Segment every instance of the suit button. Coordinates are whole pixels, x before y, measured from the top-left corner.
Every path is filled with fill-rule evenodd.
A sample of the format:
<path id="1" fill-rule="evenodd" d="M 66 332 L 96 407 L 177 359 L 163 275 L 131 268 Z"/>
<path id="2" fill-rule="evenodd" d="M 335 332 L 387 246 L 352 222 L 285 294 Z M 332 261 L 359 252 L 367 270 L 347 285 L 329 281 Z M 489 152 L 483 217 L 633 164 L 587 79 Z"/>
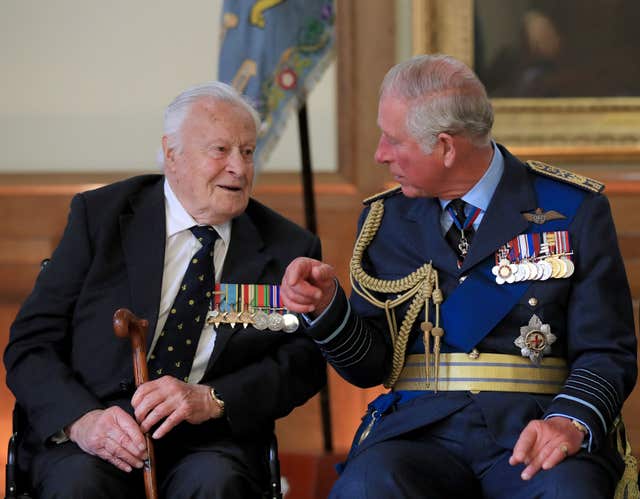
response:
<path id="1" fill-rule="evenodd" d="M 532 298 L 529 298 L 528 303 L 531 307 L 535 307 L 538 303 L 538 299 L 534 297 L 530 297 Z"/>
<path id="2" fill-rule="evenodd" d="M 459 283 L 463 283 L 466 280 L 467 276 L 461 276 L 459 279 Z"/>

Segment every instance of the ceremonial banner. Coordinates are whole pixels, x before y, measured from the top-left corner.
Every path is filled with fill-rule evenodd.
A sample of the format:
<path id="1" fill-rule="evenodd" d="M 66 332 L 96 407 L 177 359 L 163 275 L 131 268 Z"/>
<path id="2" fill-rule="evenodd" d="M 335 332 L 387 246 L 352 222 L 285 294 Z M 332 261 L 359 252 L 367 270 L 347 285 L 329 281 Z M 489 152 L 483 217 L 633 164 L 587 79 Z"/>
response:
<path id="1" fill-rule="evenodd" d="M 258 136 L 258 145 L 255 157 L 256 167 L 264 164 L 277 141 L 291 110 L 300 106 L 321 75 L 333 54 L 334 36 L 334 0 L 225 0 L 223 5 L 222 22 L 222 38 L 218 76 L 219 80 L 233 85 L 236 89 L 250 98 L 260 113 L 262 120 L 262 126 Z"/>

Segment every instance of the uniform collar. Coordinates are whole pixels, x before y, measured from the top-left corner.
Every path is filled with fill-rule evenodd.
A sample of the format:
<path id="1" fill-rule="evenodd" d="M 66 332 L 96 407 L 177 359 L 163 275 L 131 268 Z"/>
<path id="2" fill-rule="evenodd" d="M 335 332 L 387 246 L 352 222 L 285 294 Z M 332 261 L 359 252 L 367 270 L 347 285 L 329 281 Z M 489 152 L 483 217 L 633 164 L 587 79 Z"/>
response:
<path id="1" fill-rule="evenodd" d="M 480 209 L 485 213 L 493 196 L 504 170 L 504 158 L 501 152 L 492 140 L 493 152 L 492 159 L 489 166 L 481 178 L 462 198 L 468 204 Z M 443 210 L 450 200 L 438 199 Z"/>

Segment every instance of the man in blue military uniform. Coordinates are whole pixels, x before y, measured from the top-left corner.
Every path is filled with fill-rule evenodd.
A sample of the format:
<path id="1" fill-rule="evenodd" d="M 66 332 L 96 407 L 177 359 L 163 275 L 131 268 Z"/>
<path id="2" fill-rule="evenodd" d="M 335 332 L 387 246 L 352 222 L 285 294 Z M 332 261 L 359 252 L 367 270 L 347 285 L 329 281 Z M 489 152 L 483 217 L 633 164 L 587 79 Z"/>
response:
<path id="1" fill-rule="evenodd" d="M 354 293 L 348 301 L 330 266 L 308 258 L 297 259 L 287 268 L 281 293 L 287 309 L 306 314 L 306 329 L 337 371 L 355 386 L 368 387 L 383 383 L 391 390 L 371 403 L 331 497 L 350 498 L 378 497 L 611 498 L 625 468 L 615 441 L 620 432 L 619 413 L 636 380 L 636 349 L 630 293 L 609 207 L 599 182 L 538 162 L 523 163 L 490 139 L 493 113 L 483 85 L 467 66 L 448 56 L 419 56 L 392 68 L 382 82 L 378 118 L 381 134 L 375 160 L 387 166 L 400 187 L 366 199 L 350 269 Z"/>

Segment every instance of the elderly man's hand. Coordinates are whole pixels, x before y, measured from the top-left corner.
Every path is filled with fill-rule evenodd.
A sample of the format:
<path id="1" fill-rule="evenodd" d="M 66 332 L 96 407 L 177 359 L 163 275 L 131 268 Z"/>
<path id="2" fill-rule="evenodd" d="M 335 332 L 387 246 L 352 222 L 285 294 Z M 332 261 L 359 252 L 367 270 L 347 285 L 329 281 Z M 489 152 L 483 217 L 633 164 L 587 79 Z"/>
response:
<path id="1" fill-rule="evenodd" d="M 147 455 L 146 446 L 144 436 L 135 420 L 120 407 L 114 406 L 103 410 L 99 409 L 88 412 L 69 426 L 66 432 L 71 441 L 75 442 L 81 449 L 89 454 L 97 456 L 109 462 L 118 468 L 128 473 L 134 468 L 141 468 Z"/>
<path id="2" fill-rule="evenodd" d="M 158 379 L 144 383 L 138 387 L 132 398 L 132 404 L 137 419 L 143 432 L 147 432 L 155 425 L 164 419 L 161 425 L 156 429 L 152 435 L 155 440 L 161 438 L 177 425 L 184 421 L 194 424 L 199 424 L 209 419 L 223 416 L 220 406 L 210 396 L 210 387 L 203 385 L 189 384 L 170 376 L 164 376 Z"/>
<path id="3" fill-rule="evenodd" d="M 530 480 L 538 471 L 551 469 L 566 458 L 578 452 L 583 444 L 584 434 L 575 427 L 569 418 L 561 417 L 552 417 L 546 420 L 535 420 L 530 422 L 521 433 L 509 462 L 512 465 L 524 463 L 526 467 L 520 475 L 523 480 Z"/>
<path id="4" fill-rule="evenodd" d="M 313 316 L 319 315 L 328 307 L 332 300 L 336 290 L 335 273 L 333 267 L 320 261 L 305 257 L 298 257 L 291 262 L 287 268 L 281 284 L 280 294 L 283 304 L 289 311 L 309 314 Z"/>

